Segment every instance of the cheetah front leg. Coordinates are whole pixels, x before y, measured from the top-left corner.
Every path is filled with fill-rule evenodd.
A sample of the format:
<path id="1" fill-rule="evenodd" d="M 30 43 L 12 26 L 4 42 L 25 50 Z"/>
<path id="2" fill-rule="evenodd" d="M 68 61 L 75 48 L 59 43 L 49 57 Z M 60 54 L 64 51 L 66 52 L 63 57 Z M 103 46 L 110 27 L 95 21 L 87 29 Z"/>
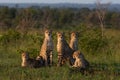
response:
<path id="1" fill-rule="evenodd" d="M 48 66 L 48 60 L 46 54 L 44 57 L 45 62 L 45 66 Z"/>
<path id="2" fill-rule="evenodd" d="M 75 61 L 73 66 L 71 67 L 78 67 L 78 63 L 79 62 Z"/>
<path id="3" fill-rule="evenodd" d="M 53 61 L 53 55 L 51 50 L 50 55 L 50 65 L 52 65 Z"/>
<path id="4" fill-rule="evenodd" d="M 62 55 L 58 55 L 58 62 L 57 66 L 60 67 L 58 66 L 62 66 Z"/>

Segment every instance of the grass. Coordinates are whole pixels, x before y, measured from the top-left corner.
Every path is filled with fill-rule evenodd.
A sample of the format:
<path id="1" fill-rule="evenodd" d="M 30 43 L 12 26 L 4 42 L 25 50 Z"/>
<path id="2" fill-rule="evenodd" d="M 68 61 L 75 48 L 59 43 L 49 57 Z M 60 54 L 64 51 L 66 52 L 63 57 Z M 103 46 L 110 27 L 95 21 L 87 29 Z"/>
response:
<path id="1" fill-rule="evenodd" d="M 0 46 L 0 80 L 120 80 L 120 43 L 120 35 L 119 37 L 120 32 L 117 30 L 106 30 L 106 31 L 105 35 L 108 37 L 109 41 L 109 46 L 110 52 L 108 53 L 99 53 L 99 52 L 96 54 L 84 53 L 84 50 L 83 52 L 87 60 L 89 60 L 91 67 L 87 70 L 85 74 L 80 73 L 77 69 L 70 68 L 68 65 L 64 65 L 63 67 L 58 67 L 56 66 L 57 60 L 57 54 L 55 50 L 54 53 L 54 60 L 55 64 L 51 67 L 43 67 L 35 69 L 27 68 L 22 68 L 21 65 L 21 53 L 20 55 L 17 51 L 18 49 L 22 49 L 26 50 L 28 48 L 36 48 L 38 51 L 41 44 L 40 42 L 36 42 L 33 46 L 32 41 L 28 41 L 29 39 L 26 42 L 25 40 L 21 41 L 21 40 L 16 43 L 18 44 L 10 44 L 6 45 L 8 47 L 5 47 L 5 45 L 2 46 Z M 35 53 L 36 56 L 39 53 Z M 29 54 L 32 55 L 34 54 Z M 56 37 L 55 35 L 54 37 Z M 56 45 L 56 42 L 55 43 Z"/>

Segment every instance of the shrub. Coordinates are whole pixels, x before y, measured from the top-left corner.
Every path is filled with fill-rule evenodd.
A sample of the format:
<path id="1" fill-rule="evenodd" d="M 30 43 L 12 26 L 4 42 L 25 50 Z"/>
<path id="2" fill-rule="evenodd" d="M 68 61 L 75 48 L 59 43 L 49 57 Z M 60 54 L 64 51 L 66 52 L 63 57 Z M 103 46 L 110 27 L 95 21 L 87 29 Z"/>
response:
<path id="1" fill-rule="evenodd" d="M 37 55 L 39 55 L 39 50 L 38 50 L 35 48 L 27 48 L 27 49 L 26 53 L 27 51 L 30 55 L 32 57 L 36 58 Z"/>
<path id="2" fill-rule="evenodd" d="M 102 37 L 101 34 L 100 30 L 96 28 L 94 29 L 90 29 L 86 31 L 81 33 L 80 40 L 80 48 L 87 52 L 88 53 L 95 53 L 102 52 L 104 48 L 106 48 L 108 45 L 108 39 L 106 37 Z"/>
<path id="3" fill-rule="evenodd" d="M 5 45 L 11 42 L 15 42 L 21 38 L 21 34 L 18 32 L 14 30 L 11 29 L 9 30 L 4 34 L 0 37 L 0 43 L 3 45 Z"/>

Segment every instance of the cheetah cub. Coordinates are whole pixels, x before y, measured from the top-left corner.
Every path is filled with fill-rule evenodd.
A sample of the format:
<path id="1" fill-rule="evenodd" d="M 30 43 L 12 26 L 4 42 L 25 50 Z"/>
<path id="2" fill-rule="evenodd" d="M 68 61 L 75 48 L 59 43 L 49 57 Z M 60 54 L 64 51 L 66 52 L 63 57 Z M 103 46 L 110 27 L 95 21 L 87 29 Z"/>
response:
<path id="1" fill-rule="evenodd" d="M 71 67 L 76 67 L 85 68 L 84 60 L 84 56 L 82 55 L 81 54 L 79 51 L 75 51 L 73 54 L 73 58 L 75 59 L 74 65 Z"/>
<path id="2" fill-rule="evenodd" d="M 64 33 L 60 32 L 57 32 L 57 46 L 58 58 L 58 62 L 57 66 L 61 66 L 67 61 L 69 61 L 69 64 L 72 65 L 73 63 L 72 64 L 73 60 L 72 55 L 74 51 L 70 48 L 64 37 Z"/>
<path id="3" fill-rule="evenodd" d="M 28 53 L 24 52 L 23 52 L 21 56 L 22 60 L 21 66 L 24 67 L 37 68 L 42 66 L 43 65 L 39 62 L 40 60 L 37 60 L 30 58 Z M 41 60 L 41 61 L 42 61 L 43 60 Z"/>
<path id="4" fill-rule="evenodd" d="M 72 32 L 71 35 L 71 37 L 69 45 L 74 51 L 78 50 L 78 32 Z"/>
<path id="5" fill-rule="evenodd" d="M 54 45 L 53 47 L 52 35 L 52 31 L 50 30 L 45 30 L 44 35 L 45 33 L 45 37 L 43 43 L 41 47 L 40 53 L 39 57 L 40 55 L 43 59 L 45 63 L 45 66 L 52 65 L 52 60 L 53 62 L 52 57 L 53 54 L 52 53 L 53 49 Z"/>
<path id="6" fill-rule="evenodd" d="M 73 53 L 73 57 L 75 60 L 74 65 L 71 67 L 78 67 L 84 69 L 85 69 L 89 66 L 89 62 L 85 59 L 84 55 L 79 51 L 78 50 Z"/>

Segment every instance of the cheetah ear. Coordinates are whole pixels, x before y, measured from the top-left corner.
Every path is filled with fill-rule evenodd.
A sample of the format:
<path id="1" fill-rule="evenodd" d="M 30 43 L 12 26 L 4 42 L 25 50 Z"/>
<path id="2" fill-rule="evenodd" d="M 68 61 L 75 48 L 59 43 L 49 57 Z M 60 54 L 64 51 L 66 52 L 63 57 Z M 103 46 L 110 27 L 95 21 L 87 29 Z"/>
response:
<path id="1" fill-rule="evenodd" d="M 56 32 L 57 36 L 59 33 L 60 32 Z"/>
<path id="2" fill-rule="evenodd" d="M 62 32 L 63 35 L 65 35 L 65 32 Z"/>
<path id="3" fill-rule="evenodd" d="M 50 28 L 50 32 L 52 33 L 53 32 Z"/>
<path id="4" fill-rule="evenodd" d="M 79 38 L 81 32 L 79 30 L 78 32 L 77 30 L 76 34 Z"/>

